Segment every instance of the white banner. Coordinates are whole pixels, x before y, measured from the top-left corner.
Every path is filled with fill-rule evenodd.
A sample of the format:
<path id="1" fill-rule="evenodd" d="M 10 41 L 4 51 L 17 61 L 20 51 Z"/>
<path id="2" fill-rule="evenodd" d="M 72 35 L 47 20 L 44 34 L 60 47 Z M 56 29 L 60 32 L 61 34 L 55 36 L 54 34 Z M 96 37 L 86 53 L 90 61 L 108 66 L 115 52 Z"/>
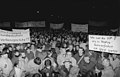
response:
<path id="1" fill-rule="evenodd" d="M 45 21 L 37 21 L 39 22 L 35 21 L 31 21 L 30 23 L 29 21 L 27 27 L 45 27 Z"/>
<path id="2" fill-rule="evenodd" d="M 0 34 L 1 32 L 6 33 L 11 33 L 13 31 L 9 31 L 0 29 Z"/>
<path id="3" fill-rule="evenodd" d="M 0 43 L 26 43 L 30 42 L 30 32 L 29 31 L 23 32 L 12 32 L 1 30 L 0 31 Z"/>
<path id="4" fill-rule="evenodd" d="M 55 29 L 61 29 L 62 28 L 64 24 L 63 23 L 59 24 L 56 24 L 50 23 L 50 28 Z"/>
<path id="5" fill-rule="evenodd" d="M 28 29 L 24 30 L 26 29 L 12 29 L 13 32 L 30 32 L 30 30 Z"/>
<path id="6" fill-rule="evenodd" d="M 89 50 L 99 51 L 104 52 L 113 53 L 120 54 L 120 37 L 116 36 L 117 37 L 113 36 L 105 36 L 93 35 L 89 35 Z"/>
<path id="7" fill-rule="evenodd" d="M 85 25 L 81 24 L 71 24 L 71 28 L 73 32 L 88 32 L 88 24 L 83 24 Z"/>

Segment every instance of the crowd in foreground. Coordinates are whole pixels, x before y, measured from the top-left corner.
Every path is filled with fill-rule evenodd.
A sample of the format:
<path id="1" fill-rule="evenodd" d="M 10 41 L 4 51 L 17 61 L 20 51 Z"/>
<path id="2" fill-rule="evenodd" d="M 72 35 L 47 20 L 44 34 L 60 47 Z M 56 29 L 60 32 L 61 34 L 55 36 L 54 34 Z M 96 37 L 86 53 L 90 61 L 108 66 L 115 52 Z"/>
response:
<path id="1" fill-rule="evenodd" d="M 50 31 L 31 31 L 31 41 L 30 43 L 20 44 L 0 44 L 0 77 L 120 77 L 120 57 L 118 54 L 114 54 L 97 51 L 93 51 L 89 50 L 88 34 L 83 32 L 75 33 L 68 31 L 54 31 L 56 32 Z"/>

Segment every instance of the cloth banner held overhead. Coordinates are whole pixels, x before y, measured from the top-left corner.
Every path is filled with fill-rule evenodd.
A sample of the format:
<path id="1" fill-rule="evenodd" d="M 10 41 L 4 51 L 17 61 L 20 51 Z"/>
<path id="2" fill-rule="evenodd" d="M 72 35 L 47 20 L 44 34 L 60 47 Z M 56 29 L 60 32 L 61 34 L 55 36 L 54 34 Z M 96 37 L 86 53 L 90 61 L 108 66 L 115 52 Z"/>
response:
<path id="1" fill-rule="evenodd" d="M 26 26 L 31 27 L 45 27 L 45 21 L 32 21 L 27 23 L 29 24 Z"/>
<path id="2" fill-rule="evenodd" d="M 89 50 L 99 51 L 104 52 L 113 53 L 120 54 L 120 37 L 118 36 L 109 36 L 95 35 L 89 35 Z"/>
<path id="3" fill-rule="evenodd" d="M 0 27 L 10 27 L 10 22 L 2 22 L 4 23 L 0 23 Z"/>
<path id="4" fill-rule="evenodd" d="M 112 29 L 109 31 L 113 32 L 117 32 L 119 30 L 117 29 Z"/>
<path id="5" fill-rule="evenodd" d="M 6 33 L 11 33 L 13 31 L 9 31 L 0 29 L 0 34 L 1 32 Z"/>
<path id="6" fill-rule="evenodd" d="M 50 23 L 50 28 L 55 29 L 61 29 L 63 27 L 64 23 L 58 24 L 56 24 Z"/>
<path id="7" fill-rule="evenodd" d="M 4 31 L 0 30 L 0 43 L 26 43 L 30 42 L 30 32 L 29 31 L 21 32 L 14 32 L 10 31 L 12 32 Z"/>
<path id="8" fill-rule="evenodd" d="M 15 27 L 27 27 L 28 23 L 26 22 L 15 22 Z"/>
<path id="9" fill-rule="evenodd" d="M 28 29 L 12 29 L 13 32 L 30 32 L 30 30 Z"/>
<path id="10" fill-rule="evenodd" d="M 81 24 L 71 24 L 71 28 L 73 32 L 88 32 L 88 24 L 83 24 L 85 25 Z"/>

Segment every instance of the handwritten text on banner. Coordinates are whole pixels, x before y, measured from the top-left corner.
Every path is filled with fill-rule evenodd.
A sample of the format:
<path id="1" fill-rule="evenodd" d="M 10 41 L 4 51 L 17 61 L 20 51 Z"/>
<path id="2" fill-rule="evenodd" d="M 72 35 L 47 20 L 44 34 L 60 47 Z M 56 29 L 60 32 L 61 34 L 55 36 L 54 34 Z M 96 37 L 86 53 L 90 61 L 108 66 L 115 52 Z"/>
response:
<path id="1" fill-rule="evenodd" d="M 11 32 L 13 31 L 9 32 L 5 31 L 0 31 L 0 43 L 26 43 L 30 42 L 30 35 L 29 31 L 27 32 Z"/>
<path id="2" fill-rule="evenodd" d="M 117 37 L 113 36 L 107 36 L 93 35 L 89 35 L 89 50 L 92 50 L 104 52 L 113 53 L 120 54 L 120 37 L 116 36 Z"/>
<path id="3" fill-rule="evenodd" d="M 88 24 L 71 24 L 71 28 L 73 32 L 88 32 Z"/>

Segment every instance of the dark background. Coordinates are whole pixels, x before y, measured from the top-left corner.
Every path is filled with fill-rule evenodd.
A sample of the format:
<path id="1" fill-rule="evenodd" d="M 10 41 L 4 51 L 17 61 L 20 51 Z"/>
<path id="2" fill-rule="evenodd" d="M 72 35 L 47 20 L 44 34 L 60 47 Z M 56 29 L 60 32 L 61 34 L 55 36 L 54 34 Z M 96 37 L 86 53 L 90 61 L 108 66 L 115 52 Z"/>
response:
<path id="1" fill-rule="evenodd" d="M 114 27 L 119 25 L 120 17 L 120 11 L 119 13 L 120 7 L 120 1 L 118 0 L 38 0 L 40 1 L 32 0 L 34 1 L 28 0 L 23 0 L 17 1 L 19 0 L 13 1 L 14 0 L 7 1 L 5 0 L 0 2 L 0 22 L 9 21 L 13 24 L 17 21 L 36 21 L 45 20 L 47 22 L 52 22 L 59 23 L 63 22 L 68 23 L 88 23 L 88 21 L 103 21 L 107 22 L 109 26 Z M 39 13 L 36 12 L 38 11 Z M 89 26 L 90 28 L 90 25 Z"/>

